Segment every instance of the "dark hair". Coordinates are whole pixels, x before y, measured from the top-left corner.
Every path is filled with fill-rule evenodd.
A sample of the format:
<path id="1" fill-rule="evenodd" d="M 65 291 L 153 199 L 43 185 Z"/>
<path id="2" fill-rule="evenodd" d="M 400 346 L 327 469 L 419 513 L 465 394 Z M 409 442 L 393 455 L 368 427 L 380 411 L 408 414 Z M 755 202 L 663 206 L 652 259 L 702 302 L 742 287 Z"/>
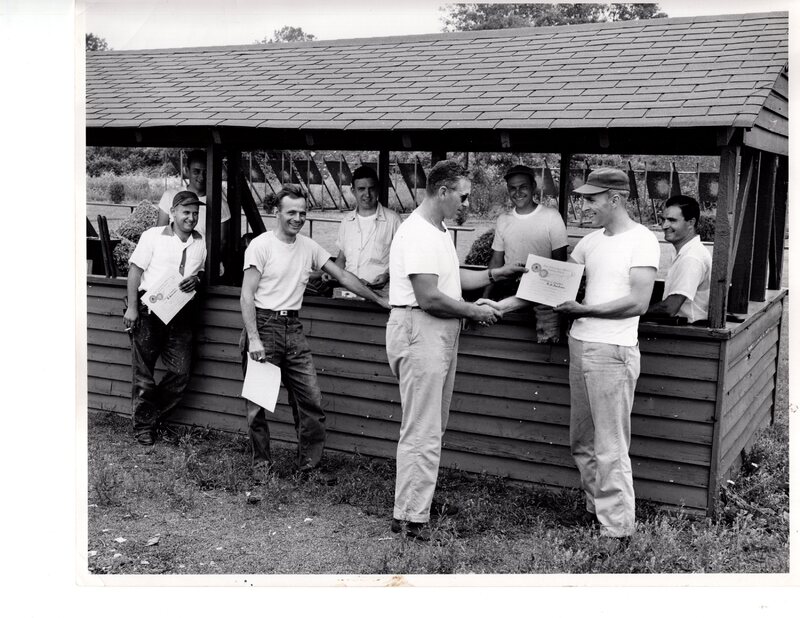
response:
<path id="1" fill-rule="evenodd" d="M 197 162 L 206 163 L 206 153 L 202 150 L 198 149 L 194 149 L 187 153 L 186 158 L 186 168 L 188 169 L 192 163 Z"/>
<path id="2" fill-rule="evenodd" d="M 281 189 L 277 194 L 275 198 L 276 207 L 279 211 L 282 206 L 281 201 L 287 197 L 291 199 L 307 199 L 306 194 L 300 186 L 295 184 L 284 184 Z"/>
<path id="3" fill-rule="evenodd" d="M 450 189 L 454 188 L 459 179 L 467 177 L 467 172 L 465 168 L 457 162 L 448 160 L 444 160 L 435 164 L 428 175 L 426 190 L 427 195 L 431 196 L 435 195 L 439 188 L 443 185 Z"/>
<path id="4" fill-rule="evenodd" d="M 697 229 L 700 218 L 700 208 L 698 202 L 692 197 L 684 195 L 675 195 L 666 200 L 664 205 L 664 209 L 673 206 L 677 206 L 680 208 L 683 218 L 687 221 L 694 219 L 694 228 Z"/>
<path id="5" fill-rule="evenodd" d="M 379 179 L 376 171 L 371 167 L 366 165 L 362 165 L 356 169 L 353 173 L 352 177 L 353 185 L 354 186 L 356 181 L 360 179 L 371 179 L 377 184 L 379 184 Z"/>

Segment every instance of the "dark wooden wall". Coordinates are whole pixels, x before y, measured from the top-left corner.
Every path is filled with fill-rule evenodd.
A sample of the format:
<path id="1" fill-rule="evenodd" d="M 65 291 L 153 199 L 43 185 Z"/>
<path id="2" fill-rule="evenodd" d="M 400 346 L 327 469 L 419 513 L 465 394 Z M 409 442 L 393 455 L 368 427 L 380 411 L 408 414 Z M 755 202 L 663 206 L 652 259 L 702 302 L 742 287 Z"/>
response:
<path id="1" fill-rule="evenodd" d="M 642 370 L 633 408 L 631 453 L 637 497 L 704 511 L 718 465 L 712 464 L 716 450 L 724 459 L 761 424 L 772 400 L 777 328 L 775 324 L 742 350 L 718 338 L 697 335 L 704 329 L 680 329 L 643 325 L 641 329 Z M 568 447 L 569 401 L 567 346 L 535 344 L 535 330 L 522 319 L 462 334 L 458 370 L 448 429 L 444 438 L 443 465 L 556 487 L 578 487 L 578 477 Z M 330 449 L 394 458 L 401 414 L 398 387 L 386 361 L 384 342 L 386 314 L 368 303 L 307 298 L 301 314 L 314 356 L 328 419 Z M 194 376 L 176 420 L 233 431 L 245 431 L 244 404 L 240 396 L 242 379 L 237 341 L 242 327 L 237 288 L 215 287 L 206 299 Z M 124 282 L 91 277 L 88 286 L 88 408 L 130 415 L 130 351 L 121 318 Z M 743 388 L 735 376 L 752 375 L 758 389 L 746 389 L 749 403 L 734 406 L 715 432 L 719 393 L 720 355 L 725 345 L 730 352 L 725 393 L 726 401 L 732 401 Z M 283 388 L 271 428 L 274 439 L 295 442 L 292 420 Z M 713 444 L 718 433 L 722 448 Z"/>

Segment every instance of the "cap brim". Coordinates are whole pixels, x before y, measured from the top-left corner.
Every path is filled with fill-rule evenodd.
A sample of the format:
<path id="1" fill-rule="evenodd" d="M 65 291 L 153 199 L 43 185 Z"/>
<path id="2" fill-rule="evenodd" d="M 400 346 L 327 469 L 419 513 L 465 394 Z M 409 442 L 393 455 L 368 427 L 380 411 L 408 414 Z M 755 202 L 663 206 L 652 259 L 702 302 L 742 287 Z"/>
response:
<path id="1" fill-rule="evenodd" d="M 608 191 L 610 189 L 606 187 L 600 187 L 588 184 L 585 184 L 580 187 L 573 190 L 573 193 L 584 194 L 597 194 Z"/>

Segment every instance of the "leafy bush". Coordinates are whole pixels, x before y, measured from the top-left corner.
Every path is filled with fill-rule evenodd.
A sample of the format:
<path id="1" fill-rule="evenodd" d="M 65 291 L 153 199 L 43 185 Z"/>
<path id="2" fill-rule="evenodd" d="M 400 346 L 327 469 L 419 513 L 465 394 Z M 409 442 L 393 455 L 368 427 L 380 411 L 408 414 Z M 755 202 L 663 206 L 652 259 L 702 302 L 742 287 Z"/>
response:
<path id="1" fill-rule="evenodd" d="M 158 209 L 147 201 L 142 201 L 126 219 L 122 221 L 115 231 L 118 236 L 127 240 L 133 243 L 138 243 L 139 239 L 144 231 L 156 224 L 158 216 Z"/>
<path id="2" fill-rule="evenodd" d="M 127 276 L 129 271 L 129 260 L 137 244 L 123 237 L 122 237 L 113 252 L 113 257 L 116 267 L 118 276 Z"/>
<path id="3" fill-rule="evenodd" d="M 465 258 L 465 264 L 474 265 L 487 266 L 492 255 L 492 251 L 491 247 L 495 233 L 494 229 L 485 232 L 474 241 L 468 253 Z"/>
<path id="4" fill-rule="evenodd" d="M 111 202 L 115 204 L 119 204 L 123 202 L 125 197 L 125 187 L 123 183 L 119 181 L 113 181 L 109 186 L 109 190 L 108 195 Z"/>
<path id="5" fill-rule="evenodd" d="M 89 202 L 107 202 L 108 198 L 110 185 L 115 182 L 121 182 L 125 189 L 125 202 L 135 204 L 145 199 L 156 204 L 167 188 L 178 190 L 181 186 L 180 179 L 176 177 L 161 177 L 152 179 L 142 175 L 128 175 L 116 176 L 110 173 L 106 173 L 100 176 L 94 177 L 89 176 L 86 180 L 86 197 Z"/>
<path id="6" fill-rule="evenodd" d="M 715 213 L 701 213 L 700 219 L 698 223 L 698 231 L 701 241 L 713 242 L 715 237 L 715 225 L 716 217 Z"/>

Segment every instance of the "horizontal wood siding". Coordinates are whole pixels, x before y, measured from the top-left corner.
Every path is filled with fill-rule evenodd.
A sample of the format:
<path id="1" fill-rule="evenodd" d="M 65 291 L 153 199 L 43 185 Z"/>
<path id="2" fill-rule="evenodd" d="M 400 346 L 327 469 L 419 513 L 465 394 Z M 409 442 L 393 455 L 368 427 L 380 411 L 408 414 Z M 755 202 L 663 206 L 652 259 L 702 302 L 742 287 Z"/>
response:
<path id="1" fill-rule="evenodd" d="M 775 385 L 784 297 L 759 314 L 757 319 L 735 335 L 728 343 L 727 364 L 725 375 L 724 394 L 720 424 L 719 471 L 720 478 L 726 478 L 732 475 L 732 467 L 740 462 L 742 450 L 750 447 L 757 430 L 770 422 L 775 398 Z"/>
<path id="2" fill-rule="evenodd" d="M 442 465 L 556 487 L 579 487 L 579 478 L 569 451 L 569 390 L 567 345 L 535 344 L 535 330 L 520 319 L 491 327 L 462 333 L 458 369 L 448 429 L 444 438 Z M 631 456 L 637 496 L 666 504 L 706 510 L 720 341 L 693 336 L 683 339 L 672 335 L 641 337 L 642 368 L 633 408 Z M 301 316 L 313 353 L 327 416 L 329 449 L 394 458 L 401 416 L 398 384 L 388 366 L 384 345 L 386 314 L 365 303 L 337 303 L 307 298 Z M 204 301 L 203 328 L 197 340 L 197 359 L 188 392 L 174 418 L 181 422 L 245 432 L 244 404 L 240 396 L 242 380 L 238 342 L 242 326 L 238 296 L 234 288 L 214 289 Z M 89 407 L 121 414 L 130 414 L 130 353 L 128 336 L 123 332 L 121 299 L 125 292 L 120 282 L 90 281 L 88 289 L 88 341 Z M 272 436 L 277 440 L 295 442 L 294 428 L 286 394 L 282 388 L 276 413 L 270 416 Z"/>

